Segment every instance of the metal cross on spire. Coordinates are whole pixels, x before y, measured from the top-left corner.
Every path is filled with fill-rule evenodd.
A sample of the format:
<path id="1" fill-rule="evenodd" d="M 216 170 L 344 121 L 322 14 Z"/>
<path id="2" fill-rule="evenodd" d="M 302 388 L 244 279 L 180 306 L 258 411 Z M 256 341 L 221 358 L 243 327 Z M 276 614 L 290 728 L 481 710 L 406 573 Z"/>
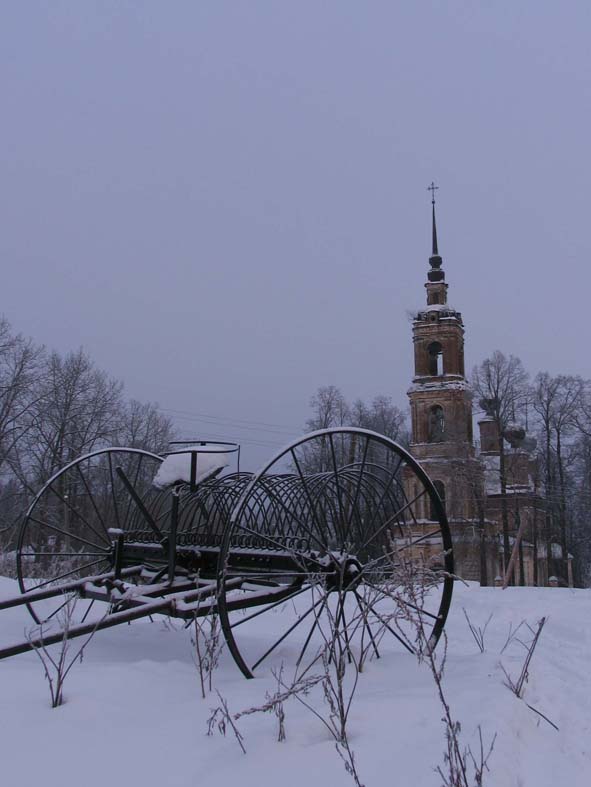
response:
<path id="1" fill-rule="evenodd" d="M 434 206 L 435 202 L 435 191 L 439 189 L 439 187 L 435 185 L 433 181 L 430 185 L 427 189 L 427 190 L 431 191 L 432 195 L 432 203 Z"/>

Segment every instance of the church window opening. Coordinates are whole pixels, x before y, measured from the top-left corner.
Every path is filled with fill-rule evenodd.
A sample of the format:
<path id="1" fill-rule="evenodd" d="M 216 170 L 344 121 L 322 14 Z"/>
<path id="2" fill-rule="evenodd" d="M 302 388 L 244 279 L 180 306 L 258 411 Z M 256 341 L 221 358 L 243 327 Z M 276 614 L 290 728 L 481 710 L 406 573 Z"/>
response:
<path id="1" fill-rule="evenodd" d="M 434 485 L 440 498 L 445 510 L 446 499 L 445 492 L 445 486 L 443 482 L 438 480 L 434 480 Z M 436 508 L 435 504 L 433 500 L 431 500 L 431 504 L 430 519 L 437 521 L 438 517 Z"/>
<path id="2" fill-rule="evenodd" d="M 429 442 L 433 443 L 436 442 L 443 442 L 445 429 L 445 418 L 443 408 L 439 405 L 434 405 L 429 412 Z"/>
<path id="3" fill-rule="evenodd" d="M 431 342 L 427 348 L 429 356 L 429 374 L 432 376 L 441 376 L 443 373 L 443 356 L 442 352 L 443 350 L 442 345 L 438 342 Z"/>

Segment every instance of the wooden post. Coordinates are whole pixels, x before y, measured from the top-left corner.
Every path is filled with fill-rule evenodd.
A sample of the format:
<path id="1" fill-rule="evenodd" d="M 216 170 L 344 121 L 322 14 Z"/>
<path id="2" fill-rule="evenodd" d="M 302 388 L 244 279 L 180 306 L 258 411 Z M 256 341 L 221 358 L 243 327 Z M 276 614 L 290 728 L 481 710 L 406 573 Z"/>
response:
<path id="1" fill-rule="evenodd" d="M 517 557 L 519 552 L 519 548 L 525 529 L 528 520 L 524 517 L 521 521 L 516 536 L 510 559 L 504 578 L 502 589 L 506 589 L 512 574 Z"/>

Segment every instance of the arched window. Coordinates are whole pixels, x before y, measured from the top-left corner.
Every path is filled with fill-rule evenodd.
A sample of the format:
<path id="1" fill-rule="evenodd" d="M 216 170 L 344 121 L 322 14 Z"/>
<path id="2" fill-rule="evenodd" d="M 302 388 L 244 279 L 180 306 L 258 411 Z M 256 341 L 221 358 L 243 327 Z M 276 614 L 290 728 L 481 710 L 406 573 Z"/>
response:
<path id="1" fill-rule="evenodd" d="M 443 349 L 441 344 L 436 341 L 429 344 L 427 348 L 429 359 L 429 374 L 432 376 L 439 376 L 443 374 L 443 357 L 442 353 Z"/>
<path id="2" fill-rule="evenodd" d="M 439 405 L 433 405 L 429 411 L 429 424 L 428 441 L 432 443 L 437 442 L 443 442 L 445 431 L 445 418 L 443 408 Z"/>
<path id="3" fill-rule="evenodd" d="M 435 480 L 433 483 L 438 493 L 444 508 L 445 509 L 446 500 L 445 495 L 445 486 L 443 482 L 439 480 Z M 434 503 L 432 499 L 431 502 L 430 520 L 438 520 L 437 512 Z"/>

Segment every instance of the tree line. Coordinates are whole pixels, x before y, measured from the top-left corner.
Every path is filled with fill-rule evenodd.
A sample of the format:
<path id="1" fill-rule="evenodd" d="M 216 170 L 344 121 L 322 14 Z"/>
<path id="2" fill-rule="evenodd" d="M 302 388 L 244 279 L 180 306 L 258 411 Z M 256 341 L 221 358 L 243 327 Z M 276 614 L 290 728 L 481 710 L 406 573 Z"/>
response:
<path id="1" fill-rule="evenodd" d="M 45 482 L 62 467 L 83 454 L 108 445 L 118 445 L 143 449 L 157 453 L 164 451 L 174 434 L 173 423 L 159 409 L 157 405 L 124 397 L 122 382 L 111 377 L 97 366 L 83 349 L 61 354 L 37 344 L 31 339 L 14 332 L 9 322 L 0 315 L 0 547 L 10 548 L 14 545 L 15 525 L 26 510 L 28 503 Z"/>

